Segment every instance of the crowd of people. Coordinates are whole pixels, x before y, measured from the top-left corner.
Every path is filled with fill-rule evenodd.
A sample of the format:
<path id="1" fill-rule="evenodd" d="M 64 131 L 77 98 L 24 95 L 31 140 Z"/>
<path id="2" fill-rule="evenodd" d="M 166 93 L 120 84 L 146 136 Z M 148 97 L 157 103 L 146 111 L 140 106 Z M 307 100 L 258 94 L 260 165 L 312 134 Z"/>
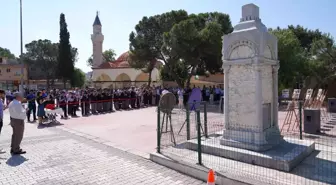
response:
<path id="1" fill-rule="evenodd" d="M 0 90 L 0 135 L 3 124 L 3 110 L 9 108 L 10 115 L 11 119 L 10 123 L 13 129 L 12 146 L 11 152 L 15 154 L 21 154 L 25 153 L 20 147 L 24 128 L 23 123 L 26 117 L 28 122 L 37 121 L 40 126 L 47 117 L 45 110 L 46 108 L 50 109 L 61 108 L 63 111 L 61 118 L 77 117 L 77 111 L 81 111 L 81 116 L 88 116 L 92 114 L 100 114 L 112 112 L 120 110 L 129 110 L 158 105 L 161 96 L 165 91 L 175 93 L 176 100 L 176 104 L 186 104 L 193 89 L 189 87 L 184 89 L 178 88 L 171 88 L 158 86 L 148 87 L 135 87 L 115 89 L 102 89 L 90 88 L 67 90 L 51 89 L 53 90 L 26 90 L 24 94 L 17 92 L 6 91 Z M 204 88 L 196 87 L 201 89 L 203 101 L 218 101 L 223 94 L 223 89 L 218 86 L 208 87 L 202 87 Z M 26 107 L 22 105 L 26 103 Z"/>

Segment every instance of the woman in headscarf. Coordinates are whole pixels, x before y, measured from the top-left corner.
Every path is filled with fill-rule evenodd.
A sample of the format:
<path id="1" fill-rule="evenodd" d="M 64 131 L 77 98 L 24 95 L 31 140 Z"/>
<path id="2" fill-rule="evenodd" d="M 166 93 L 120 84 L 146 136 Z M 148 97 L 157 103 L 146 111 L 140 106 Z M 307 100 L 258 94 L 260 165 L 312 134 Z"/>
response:
<path id="1" fill-rule="evenodd" d="M 35 100 L 37 100 L 38 108 L 37 114 L 38 118 L 38 121 L 39 125 L 42 125 L 43 117 L 45 117 L 45 109 L 44 111 L 46 99 L 46 94 L 43 93 L 39 91 L 37 94 L 38 98 Z"/>

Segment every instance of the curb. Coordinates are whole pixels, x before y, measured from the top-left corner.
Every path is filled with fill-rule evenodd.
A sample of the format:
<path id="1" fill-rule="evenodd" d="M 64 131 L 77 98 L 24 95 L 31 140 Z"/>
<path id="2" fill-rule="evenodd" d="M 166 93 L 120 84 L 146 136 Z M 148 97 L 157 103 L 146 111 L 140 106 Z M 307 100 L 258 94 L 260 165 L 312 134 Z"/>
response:
<path id="1" fill-rule="evenodd" d="M 203 166 L 198 165 L 194 164 L 189 164 L 178 161 L 173 160 L 162 155 L 157 153 L 151 153 L 150 156 L 150 160 L 156 163 L 174 170 L 202 181 L 206 182 L 208 177 L 208 173 L 209 169 Z M 220 174 L 216 173 L 216 184 L 219 185 L 250 185 L 247 183 L 241 182 L 237 180 L 231 179 Z"/>

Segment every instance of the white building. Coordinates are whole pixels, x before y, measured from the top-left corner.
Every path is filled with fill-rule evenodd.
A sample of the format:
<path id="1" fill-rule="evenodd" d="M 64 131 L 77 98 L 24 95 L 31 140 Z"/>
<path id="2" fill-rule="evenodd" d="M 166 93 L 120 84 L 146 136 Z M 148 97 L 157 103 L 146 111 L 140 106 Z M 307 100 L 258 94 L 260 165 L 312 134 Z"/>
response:
<path id="1" fill-rule="evenodd" d="M 143 73 L 141 70 L 137 70 L 131 67 L 129 63 L 129 55 L 127 51 L 122 54 L 114 61 L 103 61 L 103 46 L 104 36 L 102 33 L 102 25 L 99 18 L 98 13 L 93 24 L 93 33 L 91 36 L 93 47 L 93 65 L 92 80 L 95 86 L 104 88 L 109 87 L 117 88 L 124 87 L 128 87 L 133 85 L 140 86 L 147 83 L 149 75 L 147 73 Z M 158 83 L 159 79 L 159 71 L 157 67 L 151 72 L 151 78 L 153 83 Z M 156 62 L 158 67 L 160 62 Z"/>

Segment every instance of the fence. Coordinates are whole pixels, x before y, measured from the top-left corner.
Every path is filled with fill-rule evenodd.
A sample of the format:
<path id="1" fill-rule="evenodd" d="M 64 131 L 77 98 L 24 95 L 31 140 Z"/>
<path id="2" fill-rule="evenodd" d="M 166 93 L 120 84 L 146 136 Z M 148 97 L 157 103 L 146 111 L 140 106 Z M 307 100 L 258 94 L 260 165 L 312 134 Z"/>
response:
<path id="1" fill-rule="evenodd" d="M 303 104 L 300 100 L 295 110 L 295 115 L 297 118 L 294 125 L 294 129 L 286 129 L 280 133 L 285 138 L 286 144 L 281 144 L 274 150 L 269 150 L 262 152 L 255 152 L 251 150 L 245 150 L 241 151 L 237 148 L 227 147 L 220 144 L 223 133 L 224 125 L 224 116 L 218 105 L 213 105 L 203 102 L 198 105 L 193 104 L 189 104 L 184 108 L 175 108 L 169 116 L 157 110 L 157 152 L 169 158 L 184 164 L 201 165 L 215 170 L 217 175 L 225 176 L 234 179 L 250 184 L 286 184 L 290 185 L 297 184 L 336 184 L 336 148 L 336 132 L 334 128 L 336 124 L 332 113 L 328 113 L 325 108 L 321 109 L 321 127 L 320 132 L 313 134 L 308 134 L 304 132 L 306 128 L 304 126 Z M 293 158 L 305 148 L 313 152 L 301 161 L 300 156 L 294 160 L 286 167 L 284 161 Z M 279 125 L 281 128 L 286 113 L 279 111 Z M 252 160 L 250 159 L 264 159 L 262 160 Z"/>

